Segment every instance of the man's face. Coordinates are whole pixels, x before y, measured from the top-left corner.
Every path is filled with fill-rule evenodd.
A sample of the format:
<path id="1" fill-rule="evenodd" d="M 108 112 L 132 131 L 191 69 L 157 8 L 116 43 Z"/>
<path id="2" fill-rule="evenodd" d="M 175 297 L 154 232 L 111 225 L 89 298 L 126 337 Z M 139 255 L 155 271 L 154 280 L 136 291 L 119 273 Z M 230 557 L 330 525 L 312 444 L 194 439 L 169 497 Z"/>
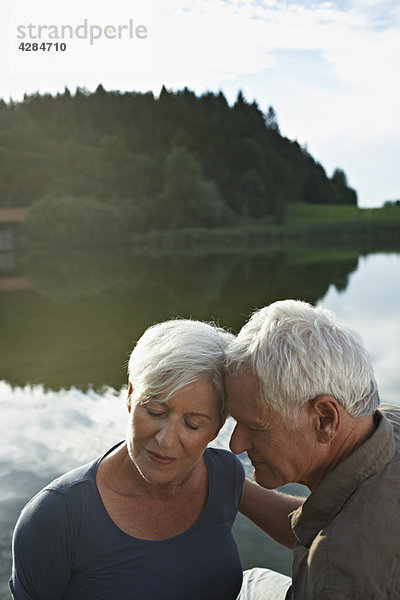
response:
<path id="1" fill-rule="evenodd" d="M 279 412 L 277 412 L 260 404 L 258 382 L 254 374 L 244 373 L 235 377 L 226 375 L 225 382 L 228 411 L 237 422 L 230 441 L 230 448 L 236 455 L 246 451 L 254 468 L 254 479 L 263 487 L 272 489 L 290 482 L 296 482 L 311 486 L 318 474 L 318 460 L 319 448 L 313 426 L 313 416 L 310 408 L 307 404 L 301 411 L 298 426 L 287 426 Z"/>

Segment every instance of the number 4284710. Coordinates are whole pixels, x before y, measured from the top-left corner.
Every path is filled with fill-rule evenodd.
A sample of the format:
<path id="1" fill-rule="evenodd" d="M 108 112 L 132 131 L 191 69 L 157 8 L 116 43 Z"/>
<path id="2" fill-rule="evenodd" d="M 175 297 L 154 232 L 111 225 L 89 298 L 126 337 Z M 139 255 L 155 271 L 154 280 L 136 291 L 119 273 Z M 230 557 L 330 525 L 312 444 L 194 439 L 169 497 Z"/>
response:
<path id="1" fill-rule="evenodd" d="M 19 50 L 27 52 L 48 51 L 66 51 L 66 44 L 63 42 L 59 43 L 49 42 L 36 43 L 26 42 L 21 42 L 18 48 Z"/>

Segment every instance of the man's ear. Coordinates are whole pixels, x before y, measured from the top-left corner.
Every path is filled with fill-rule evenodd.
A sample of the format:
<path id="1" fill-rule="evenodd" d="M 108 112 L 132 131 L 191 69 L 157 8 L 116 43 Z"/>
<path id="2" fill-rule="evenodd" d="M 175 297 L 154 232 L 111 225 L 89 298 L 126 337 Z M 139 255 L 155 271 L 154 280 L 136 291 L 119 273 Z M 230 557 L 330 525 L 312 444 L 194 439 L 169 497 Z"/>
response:
<path id="1" fill-rule="evenodd" d="M 131 396 L 133 391 L 133 387 L 131 382 L 129 381 L 128 391 L 127 402 L 128 411 L 130 414 L 131 410 Z"/>
<path id="2" fill-rule="evenodd" d="M 320 395 L 311 401 L 316 433 L 318 441 L 323 444 L 330 443 L 336 436 L 340 426 L 341 420 L 341 415 L 340 406 L 336 399 L 328 395 Z"/>

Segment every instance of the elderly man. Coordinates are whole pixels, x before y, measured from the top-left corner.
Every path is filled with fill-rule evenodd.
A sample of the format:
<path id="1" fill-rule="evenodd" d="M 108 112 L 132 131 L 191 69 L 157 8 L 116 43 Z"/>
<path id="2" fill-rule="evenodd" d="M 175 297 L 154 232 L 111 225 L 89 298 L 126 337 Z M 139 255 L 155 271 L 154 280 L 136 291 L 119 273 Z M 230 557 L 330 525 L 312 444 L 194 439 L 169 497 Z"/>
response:
<path id="1" fill-rule="evenodd" d="M 370 359 L 359 337 L 353 332 L 339 324 L 331 312 L 299 301 L 278 301 L 254 313 L 228 349 L 226 384 L 228 410 L 237 422 L 229 445 L 236 455 L 246 451 L 254 468 L 255 483 L 246 486 L 240 510 L 278 540 L 290 546 L 286 515 L 295 507 L 289 518 L 295 538 L 291 587 L 283 582 L 281 595 L 268 595 L 269 580 L 260 569 L 250 575 L 250 588 L 243 587 L 241 598 L 262 599 L 279 597 L 296 600 L 379 600 L 400 599 L 400 409 L 395 407 L 378 410 L 379 398 Z M 270 490 L 290 482 L 307 485 L 312 492 L 306 501 L 288 498 Z M 265 505 L 258 489 L 259 485 L 265 488 Z M 275 508 L 271 508 L 271 494 L 275 494 Z"/>

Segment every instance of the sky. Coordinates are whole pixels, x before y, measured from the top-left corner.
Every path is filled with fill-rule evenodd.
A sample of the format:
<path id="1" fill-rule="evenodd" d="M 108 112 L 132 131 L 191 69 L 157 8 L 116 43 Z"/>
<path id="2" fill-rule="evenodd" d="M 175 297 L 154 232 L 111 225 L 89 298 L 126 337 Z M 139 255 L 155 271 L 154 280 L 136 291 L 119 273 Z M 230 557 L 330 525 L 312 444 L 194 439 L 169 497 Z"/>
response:
<path id="1" fill-rule="evenodd" d="M 276 111 L 282 135 L 299 142 L 332 175 L 335 168 L 343 168 L 351 186 L 356 189 L 360 207 L 379 207 L 387 200 L 400 199 L 400 0 L 338 0 L 330 2 L 315 2 L 308 0 L 117 0 L 113 2 L 81 0 L 58 1 L 48 0 L 3 0 L 0 28 L 0 98 L 22 100 L 24 93 L 55 93 L 68 87 L 73 93 L 79 85 L 93 92 L 100 82 L 106 90 L 152 92 L 157 96 L 163 84 L 171 91 L 186 87 L 198 93 L 223 91 L 230 103 L 234 102 L 240 89 L 249 102 L 255 100 L 264 113 L 271 104 Z M 26 43 L 53 43 L 49 50 L 26 51 Z M 55 46 L 65 42 L 65 50 Z"/>

